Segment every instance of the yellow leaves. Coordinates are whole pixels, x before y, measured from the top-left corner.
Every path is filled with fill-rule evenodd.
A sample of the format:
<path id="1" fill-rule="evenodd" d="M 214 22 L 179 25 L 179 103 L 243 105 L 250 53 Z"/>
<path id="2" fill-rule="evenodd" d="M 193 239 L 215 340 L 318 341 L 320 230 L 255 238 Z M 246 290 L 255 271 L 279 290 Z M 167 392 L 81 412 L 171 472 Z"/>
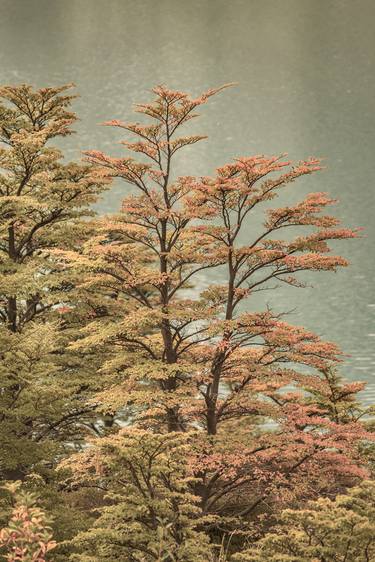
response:
<path id="1" fill-rule="evenodd" d="M 87 532 L 81 532 L 73 542 L 82 554 L 82 561 L 92 554 L 96 558 L 98 554 L 113 559 L 126 560 L 131 556 L 143 561 L 145 550 L 154 560 L 172 556 L 187 562 L 206 562 L 211 548 L 205 535 L 196 531 L 196 526 L 205 522 L 198 504 L 198 499 L 191 491 L 193 481 L 187 461 L 189 449 L 189 436 L 174 433 L 164 434 L 129 428 L 114 436 L 98 440 L 96 445 L 97 453 L 94 457 L 91 449 L 79 455 L 85 459 L 80 461 L 78 454 L 70 464 L 72 473 L 67 481 L 72 484 L 97 485 L 108 489 L 107 502 L 102 502 L 96 524 Z M 77 559 L 81 559 L 80 554 L 76 554 Z"/>
<path id="2" fill-rule="evenodd" d="M 228 291 L 226 285 L 211 285 L 201 293 L 201 298 L 210 303 L 214 306 L 223 305 L 226 301 Z"/>
<path id="3" fill-rule="evenodd" d="M 374 483 L 365 481 L 359 486 L 348 490 L 345 495 L 339 495 L 334 499 L 320 498 L 316 501 L 310 503 L 303 509 L 297 510 L 287 509 L 283 511 L 277 525 L 252 547 L 234 558 L 243 562 L 279 562 L 284 561 L 313 562 L 323 560 L 350 560 L 354 562 L 359 562 L 363 559 L 372 560 L 375 553 L 373 537 L 375 529 L 374 508 Z"/>
<path id="4" fill-rule="evenodd" d="M 157 361 L 151 361 L 140 364 L 136 367 L 132 367 L 126 370 L 128 376 L 134 379 L 138 379 L 139 381 L 156 380 L 154 381 L 172 379 L 177 376 L 181 377 L 188 376 L 191 374 L 192 365 L 188 363 L 180 362 L 172 364 L 167 364 L 164 362 L 155 360 Z"/>
<path id="5" fill-rule="evenodd" d="M 31 323 L 23 334 L 20 335 L 22 343 L 21 348 L 23 354 L 27 356 L 29 360 L 36 360 L 56 350 L 59 344 L 58 339 L 58 324 L 48 324 L 36 325 Z"/>
<path id="6" fill-rule="evenodd" d="M 49 137 L 60 135 L 64 136 L 71 133 L 70 125 L 76 120 L 75 114 L 67 109 L 71 102 L 76 96 L 74 95 L 60 95 L 72 87 L 74 84 L 67 84 L 60 87 L 52 88 L 44 88 L 37 90 L 26 84 L 22 84 L 18 86 L 4 86 L 0 88 L 0 96 L 5 101 L 8 111 L 5 115 L 10 124 L 10 130 L 16 132 L 22 129 L 39 131 L 43 129 Z M 9 135 L 9 127 L 0 122 L 0 127 L 4 136 L 8 141 Z"/>
<path id="7" fill-rule="evenodd" d="M 139 341 L 145 344 L 152 343 L 154 346 L 154 340 L 152 337 L 152 333 L 155 328 L 160 325 L 163 315 L 161 310 L 138 307 L 132 311 L 128 309 L 124 317 L 116 322 L 113 322 L 110 317 L 104 321 L 100 319 L 92 322 L 82 330 L 83 338 L 71 344 L 72 349 L 77 349 L 110 343 L 111 341 L 116 342 L 125 346 L 134 344 Z"/>
<path id="8" fill-rule="evenodd" d="M 185 455 L 191 436 L 189 434 L 175 433 L 162 434 L 149 432 L 136 426 L 120 429 L 116 434 L 98 439 L 89 440 L 90 445 L 86 451 L 79 453 L 64 461 L 60 465 L 62 469 L 72 468 L 72 481 L 84 480 L 91 475 L 98 476 L 106 476 L 116 481 L 116 476 L 121 478 L 118 471 L 127 479 L 130 477 L 129 465 L 126 461 L 131 462 L 136 471 L 145 463 L 151 462 L 156 464 L 155 469 L 157 474 L 161 469 L 167 471 L 173 479 L 173 467 L 177 468 L 175 477 L 178 477 L 178 469 L 176 464 L 181 462 L 180 454 Z M 168 454 L 176 452 L 176 456 L 171 458 Z M 111 468 L 110 472 L 105 468 Z M 184 476 L 183 480 L 187 483 Z"/>

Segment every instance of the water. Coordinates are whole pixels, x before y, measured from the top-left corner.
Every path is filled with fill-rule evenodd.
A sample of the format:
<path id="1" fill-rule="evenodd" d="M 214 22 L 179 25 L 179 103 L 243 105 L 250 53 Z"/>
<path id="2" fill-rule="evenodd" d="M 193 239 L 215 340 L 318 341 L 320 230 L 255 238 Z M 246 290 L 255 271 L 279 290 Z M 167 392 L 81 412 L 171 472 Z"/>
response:
<path id="1" fill-rule="evenodd" d="M 147 99 L 147 90 L 159 82 L 197 94 L 208 88 L 234 81 L 239 85 L 211 101 L 202 111 L 203 119 L 195 124 L 197 132 L 209 134 L 209 141 L 189 150 L 180 161 L 180 174 L 210 174 L 216 166 L 236 156 L 288 152 L 290 158 L 299 159 L 314 155 L 324 157 L 327 168 L 323 173 L 300 182 L 289 189 L 287 197 L 301 197 L 309 191 L 328 191 L 341 201 L 336 213 L 347 226 L 364 226 L 365 239 L 341 243 L 338 248 L 351 262 L 351 267 L 336 274 L 319 274 L 309 277 L 316 287 L 300 290 L 284 287 L 268 295 L 267 299 L 276 310 L 297 308 L 290 319 L 339 344 L 350 357 L 346 359 L 342 371 L 349 379 L 369 381 L 365 399 L 370 402 L 375 396 L 375 343 L 374 244 L 375 232 L 372 166 L 375 141 L 374 97 L 375 75 L 375 36 L 373 30 L 375 3 L 369 0 L 214 0 L 19 0 L 0 0 L 0 83 L 30 82 L 40 87 L 74 81 L 81 96 L 74 106 L 81 118 L 75 138 L 69 139 L 68 157 L 76 158 L 82 149 L 99 149 L 119 154 L 119 132 L 96 126 L 102 121 L 113 118 L 131 119 L 131 103 Z M 126 187 L 118 184 L 106 197 L 99 208 L 103 212 L 116 210 Z M 252 303 L 256 309 L 262 302 Z"/>

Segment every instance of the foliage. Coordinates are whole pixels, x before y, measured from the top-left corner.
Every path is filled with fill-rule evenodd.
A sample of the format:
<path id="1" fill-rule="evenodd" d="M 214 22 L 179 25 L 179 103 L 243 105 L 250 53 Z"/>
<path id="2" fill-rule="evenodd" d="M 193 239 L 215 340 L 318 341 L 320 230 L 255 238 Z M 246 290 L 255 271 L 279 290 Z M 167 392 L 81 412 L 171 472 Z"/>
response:
<path id="1" fill-rule="evenodd" d="M 239 562 L 370 562 L 375 560 L 375 485 L 373 481 L 365 481 L 359 486 L 351 489 L 347 495 L 338 495 L 334 501 L 327 498 L 320 498 L 299 511 L 295 510 L 285 510 L 280 519 L 280 524 L 258 542 L 259 543 L 232 559 Z"/>
<path id="2" fill-rule="evenodd" d="M 274 207 L 272 201 L 322 168 L 317 158 L 293 163 L 283 155 L 242 157 L 218 168 L 212 176 L 178 176 L 175 169 L 176 153 L 205 139 L 201 134 L 180 135 L 200 106 L 227 87 L 210 90 L 196 98 L 160 85 L 153 89 L 153 101 L 135 106 L 143 123 L 112 121 L 106 123 L 136 137 L 122 144 L 136 156 L 113 157 L 98 151 L 85 152 L 86 163 L 65 163 L 62 152 L 50 145 L 53 139 L 70 136 L 75 116 L 70 109 L 69 86 L 36 90 L 23 85 L 0 88 L 3 103 L 0 107 L 0 476 L 5 480 L 24 480 L 23 494 L 9 526 L 1 532 L 5 548 L 25 547 L 23 560 L 44 562 L 47 549 L 54 547 L 43 511 L 37 509 L 32 491 L 43 491 L 43 504 L 53 516 L 54 536 L 59 543 L 53 552 L 53 561 L 208 562 L 231 560 L 329 561 L 356 562 L 374 557 L 369 540 L 373 524 L 373 504 L 365 505 L 365 495 L 373 496 L 373 423 L 356 396 L 364 384 L 344 382 L 336 370 L 343 356 L 338 347 L 302 327 L 289 324 L 283 311 L 255 308 L 257 292 L 273 290 L 281 283 L 301 288 L 306 275 L 347 266 L 347 260 L 331 252 L 330 242 L 359 237 L 358 230 L 343 227 L 327 209 L 336 202 L 323 192 L 311 193 L 295 203 Z M 91 206 L 114 177 L 131 186 L 119 214 L 91 219 Z M 201 283 L 207 273 L 212 284 Z"/>
<path id="3" fill-rule="evenodd" d="M 88 209 L 105 186 L 105 180 L 97 169 L 91 165 L 62 162 L 63 153 L 49 144 L 51 140 L 72 134 L 71 126 L 77 117 L 68 108 L 74 96 L 65 95 L 70 85 L 36 90 L 26 85 L 0 87 L 0 95 L 3 101 L 0 107 L 0 266 L 1 279 L 0 300 L 0 332 L 1 376 L 0 413 L 1 456 L 0 471 L 4 478 L 21 478 L 36 463 L 50 461 L 56 453 L 56 442 L 77 439 L 77 419 L 93 409 L 86 406 L 83 381 L 86 377 L 84 361 L 80 366 L 73 354 L 65 352 L 67 341 L 74 339 L 74 331 L 83 325 L 75 319 L 70 325 L 62 320 L 62 315 L 73 296 L 74 278 L 67 276 L 50 255 L 50 250 L 56 247 L 77 247 L 84 232 L 83 223 L 76 222 L 93 212 Z"/>
<path id="4" fill-rule="evenodd" d="M 9 523 L 7 527 L 0 530 L 0 557 L 8 562 L 45 562 L 47 553 L 55 548 L 56 544 L 52 539 L 51 531 L 44 511 L 36 505 L 37 498 L 32 494 L 25 492 L 20 489 L 20 482 L 16 482 L 7 485 L 7 489 L 11 494 L 15 502 Z"/>
<path id="5" fill-rule="evenodd" d="M 208 562 L 210 549 L 207 536 L 197 530 L 203 523 L 201 511 L 198 505 L 198 498 L 191 493 L 191 486 L 194 480 L 188 464 L 188 436 L 179 433 L 155 434 L 142 430 L 133 428 L 123 430 L 112 436 L 99 439 L 83 453 L 77 455 L 63 464 L 73 467 L 69 485 L 103 489 L 104 505 L 98 509 L 100 514 L 92 528 L 76 537 L 74 543 L 82 553 L 72 556 L 73 560 L 96 562 L 122 560 L 133 562 L 173 561 L 186 562 Z"/>
<path id="6" fill-rule="evenodd" d="M 334 415 L 332 403 L 348 415 L 345 395 L 354 395 L 363 386 L 345 387 L 337 380 L 341 395 L 333 397 L 333 379 L 327 375 L 341 359 L 340 349 L 301 327 L 287 323 L 283 314 L 270 310 L 250 312 L 248 303 L 258 291 L 271 289 L 280 282 L 299 287 L 298 272 L 334 271 L 348 262 L 330 253 L 329 241 L 356 238 L 357 231 L 341 227 L 337 218 L 325 212 L 334 202 L 326 193 L 311 193 L 294 205 L 267 209 L 263 225 L 256 230 L 258 210 L 299 178 L 317 173 L 321 165 L 315 158 L 294 164 L 279 156 L 244 157 L 221 167 L 213 177 L 175 177 L 173 163 L 177 152 L 204 139 L 201 135 L 177 136 L 179 129 L 196 115 L 194 111 L 223 89 L 210 90 L 197 98 L 161 86 L 154 89 L 155 99 L 150 103 L 137 105 L 135 109 L 150 121 L 145 124 L 114 121 L 106 123 L 137 136 L 136 142 L 123 141 L 126 148 L 142 157 L 137 160 L 129 156 L 115 158 L 98 151 L 86 152 L 88 161 L 132 186 L 131 194 L 124 199 L 121 215 L 100 219 L 96 233 L 77 251 L 58 253 L 65 266 L 82 272 L 82 289 L 95 288 L 98 294 L 111 292 L 111 307 L 121 309 L 123 316 L 95 316 L 72 347 L 85 352 L 93 348 L 107 354 L 101 370 L 107 387 L 94 398 L 100 409 L 118 419 L 126 412 L 132 422 L 151 431 L 189 432 L 199 429 L 190 458 L 198 481 L 194 488 L 201 499 L 204 512 L 222 516 L 221 530 L 226 520 L 254 517 L 265 511 L 276 512 L 284 506 L 338 490 L 367 475 L 366 461 L 358 452 L 359 443 L 371 438 L 359 418 Z M 219 282 L 199 291 L 199 275 L 204 271 L 216 272 Z M 244 245 L 244 230 L 253 220 L 253 238 Z"/>

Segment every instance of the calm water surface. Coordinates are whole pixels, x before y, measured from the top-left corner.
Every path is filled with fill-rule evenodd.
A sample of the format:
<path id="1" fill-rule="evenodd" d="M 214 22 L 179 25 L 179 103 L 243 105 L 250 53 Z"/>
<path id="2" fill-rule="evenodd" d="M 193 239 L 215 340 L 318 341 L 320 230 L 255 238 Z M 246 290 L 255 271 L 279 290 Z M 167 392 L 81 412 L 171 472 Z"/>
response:
<path id="1" fill-rule="evenodd" d="M 40 87 L 74 81 L 81 96 L 75 107 L 81 118 L 77 135 L 69 140 L 68 157 L 77 158 L 80 150 L 94 148 L 119 153 L 118 132 L 97 126 L 101 121 L 113 118 L 131 119 L 131 103 L 148 99 L 146 90 L 159 82 L 197 94 L 208 88 L 234 81 L 239 85 L 218 97 L 202 110 L 203 119 L 194 123 L 198 133 L 208 133 L 209 141 L 187 151 L 180 161 L 179 174 L 209 174 L 219 165 L 241 155 L 287 153 L 294 160 L 314 155 L 325 157 L 326 171 L 288 188 L 284 203 L 312 191 L 327 191 L 341 201 L 335 212 L 348 226 L 364 226 L 365 239 L 343 242 L 340 250 L 351 262 L 351 267 L 335 274 L 317 274 L 307 279 L 316 287 L 300 290 L 284 287 L 252 303 L 255 309 L 266 300 L 277 310 L 296 308 L 290 319 L 339 344 L 350 357 L 344 362 L 343 371 L 348 378 L 369 381 L 365 401 L 375 399 L 375 360 L 374 227 L 375 65 L 375 3 L 371 0 L 129 0 L 0 0 L 0 83 L 29 82 Z M 100 207 L 101 212 L 115 211 L 127 187 L 118 185 L 105 198 Z M 254 228 L 251 222 L 247 233 L 250 237 Z"/>

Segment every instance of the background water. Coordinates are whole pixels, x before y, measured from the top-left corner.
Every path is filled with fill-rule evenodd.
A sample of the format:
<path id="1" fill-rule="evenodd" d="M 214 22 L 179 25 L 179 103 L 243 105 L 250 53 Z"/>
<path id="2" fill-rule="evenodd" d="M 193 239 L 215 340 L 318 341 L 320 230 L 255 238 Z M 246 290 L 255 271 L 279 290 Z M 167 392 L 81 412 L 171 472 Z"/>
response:
<path id="1" fill-rule="evenodd" d="M 351 267 L 334 274 L 316 274 L 309 277 L 316 287 L 300 290 L 283 287 L 267 296 L 266 300 L 277 310 L 296 308 L 289 321 L 300 324 L 339 344 L 350 356 L 342 367 L 347 378 L 370 382 L 364 399 L 369 402 L 375 398 L 375 298 L 373 285 L 375 265 L 373 246 L 375 238 L 373 170 L 375 137 L 374 99 L 375 73 L 375 3 L 370 0 L 32 0 L 0 0 L 0 83 L 28 82 L 40 87 L 74 81 L 81 97 L 74 105 L 81 119 L 75 137 L 69 139 L 68 157 L 77 158 L 82 149 L 102 149 L 115 154 L 119 152 L 117 131 L 98 127 L 98 123 L 111 118 L 131 119 L 131 103 L 147 100 L 147 90 L 159 82 L 197 94 L 206 89 L 234 80 L 239 85 L 211 101 L 202 111 L 203 119 L 194 123 L 197 133 L 209 134 L 209 140 L 187 151 L 179 163 L 181 174 L 211 174 L 216 166 L 240 155 L 287 153 L 294 160 L 314 155 L 325 157 L 326 171 L 292 185 L 283 201 L 295 200 L 310 191 L 328 191 L 340 200 L 336 213 L 346 225 L 364 227 L 365 239 L 343 242 L 339 249 L 351 262 Z M 100 207 L 101 212 L 116 210 L 127 187 L 118 185 L 105 198 Z M 250 237 L 254 226 L 250 222 L 247 233 Z M 252 306 L 260 307 L 260 298 Z"/>

